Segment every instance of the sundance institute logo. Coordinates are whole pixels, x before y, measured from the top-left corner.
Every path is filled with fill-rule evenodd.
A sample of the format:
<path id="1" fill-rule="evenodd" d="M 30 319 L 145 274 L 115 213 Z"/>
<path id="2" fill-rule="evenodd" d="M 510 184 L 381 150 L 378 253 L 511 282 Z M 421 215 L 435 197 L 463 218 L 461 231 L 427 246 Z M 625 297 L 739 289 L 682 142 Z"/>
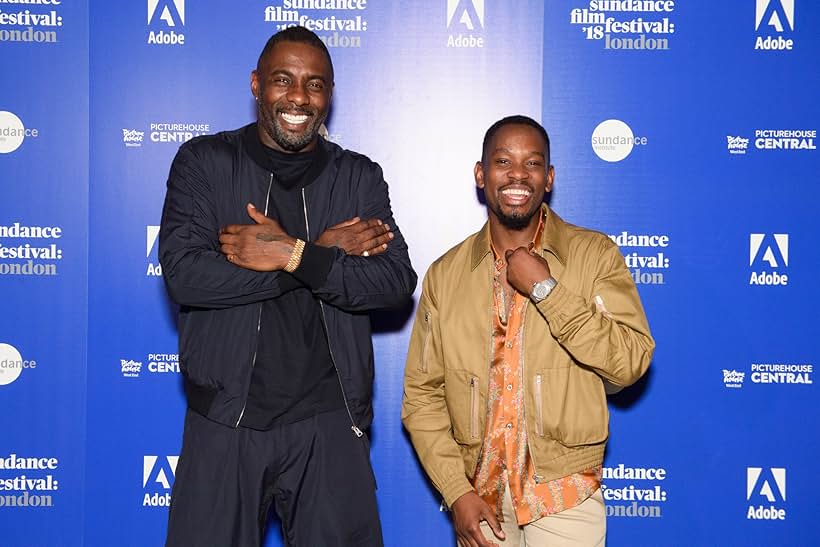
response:
<path id="1" fill-rule="evenodd" d="M 647 144 L 647 137 L 636 137 L 629 125 L 620 120 L 610 119 L 602 122 L 594 129 L 591 139 L 592 149 L 599 158 L 608 162 L 620 162 L 629 156 L 635 146 L 642 146 Z"/>
<path id="2" fill-rule="evenodd" d="M 22 144 L 26 137 L 38 137 L 38 130 L 33 128 L 26 128 L 20 118 L 12 112 L 6 111 L 0 111 L 0 153 L 11 153 L 18 149 Z"/>
<path id="3" fill-rule="evenodd" d="M 0 343 L 0 386 L 11 384 L 19 378 L 24 369 L 33 369 L 37 367 L 36 361 L 23 359 L 21 353 L 12 345 L 5 343 Z"/>

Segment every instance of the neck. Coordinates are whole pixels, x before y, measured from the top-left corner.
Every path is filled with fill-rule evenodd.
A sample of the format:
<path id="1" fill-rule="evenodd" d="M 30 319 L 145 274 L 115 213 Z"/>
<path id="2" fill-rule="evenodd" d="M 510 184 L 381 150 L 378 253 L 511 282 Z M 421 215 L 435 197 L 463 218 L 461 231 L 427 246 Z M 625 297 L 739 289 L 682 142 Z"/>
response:
<path id="1" fill-rule="evenodd" d="M 513 250 L 519 247 L 526 247 L 532 242 L 537 230 L 542 212 L 539 208 L 537 213 L 532 217 L 526 227 L 521 230 L 514 230 L 507 227 L 491 212 L 489 216 L 489 228 L 493 244 L 498 251 L 503 253 L 509 250 Z"/>

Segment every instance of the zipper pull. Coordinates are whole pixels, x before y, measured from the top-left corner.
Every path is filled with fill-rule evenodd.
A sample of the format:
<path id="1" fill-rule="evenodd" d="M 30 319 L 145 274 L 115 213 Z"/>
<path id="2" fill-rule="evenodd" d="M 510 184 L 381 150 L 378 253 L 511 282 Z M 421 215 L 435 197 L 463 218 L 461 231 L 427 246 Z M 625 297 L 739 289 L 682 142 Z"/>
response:
<path id="1" fill-rule="evenodd" d="M 425 322 L 429 323 L 430 319 L 430 313 L 429 311 L 425 311 L 425 313 L 424 318 Z"/>
<path id="2" fill-rule="evenodd" d="M 355 425 L 352 425 L 351 428 L 356 436 L 357 438 L 361 438 L 363 436 L 363 432 Z"/>

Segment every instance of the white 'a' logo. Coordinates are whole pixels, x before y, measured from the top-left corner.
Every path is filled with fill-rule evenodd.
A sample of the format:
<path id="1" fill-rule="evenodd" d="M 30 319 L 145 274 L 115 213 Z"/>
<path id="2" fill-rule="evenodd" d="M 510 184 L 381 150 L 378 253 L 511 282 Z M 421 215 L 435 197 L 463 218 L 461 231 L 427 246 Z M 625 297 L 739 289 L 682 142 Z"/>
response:
<path id="1" fill-rule="evenodd" d="M 149 257 L 155 245 L 158 238 L 160 226 L 148 225 L 146 228 L 146 257 Z"/>
<path id="2" fill-rule="evenodd" d="M 447 28 L 450 29 L 455 24 L 464 25 L 470 31 L 484 28 L 484 0 L 447 0 Z"/>
<path id="3" fill-rule="evenodd" d="M 185 0 L 147 0 L 148 12 L 148 25 L 156 24 L 157 19 L 164 21 L 167 27 L 184 26 L 185 22 Z"/>
<path id="4" fill-rule="evenodd" d="M 143 488 L 147 487 L 148 485 L 161 484 L 164 489 L 169 490 L 171 489 L 172 482 L 175 476 L 179 456 L 167 456 L 160 458 L 155 455 L 145 455 L 143 465 Z"/>
<path id="5" fill-rule="evenodd" d="M 786 23 L 792 32 L 794 29 L 794 0 L 756 0 L 756 20 L 755 29 L 759 30 L 762 24 L 766 26 L 773 26 L 778 33 L 784 32 L 784 23 Z"/>
<path id="6" fill-rule="evenodd" d="M 753 265 L 756 259 L 762 251 L 762 255 L 761 260 L 768 263 L 771 268 L 777 268 L 781 266 L 788 266 L 789 254 L 789 234 L 774 234 L 770 235 L 758 233 L 752 233 L 750 236 L 750 257 L 749 266 Z M 775 255 L 776 248 L 780 261 Z"/>
<path id="7" fill-rule="evenodd" d="M 747 470 L 747 500 L 751 500 L 752 496 L 757 495 L 765 497 L 769 503 L 782 502 L 786 500 L 786 468 L 769 468 L 749 467 Z"/>

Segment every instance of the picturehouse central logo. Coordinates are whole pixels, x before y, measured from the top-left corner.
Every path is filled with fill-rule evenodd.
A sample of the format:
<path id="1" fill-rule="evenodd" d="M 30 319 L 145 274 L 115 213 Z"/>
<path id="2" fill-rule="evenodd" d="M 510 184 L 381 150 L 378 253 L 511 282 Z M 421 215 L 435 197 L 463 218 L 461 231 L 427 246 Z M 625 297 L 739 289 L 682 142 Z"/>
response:
<path id="1" fill-rule="evenodd" d="M 147 25 L 153 29 L 160 28 L 160 30 L 150 30 L 148 36 L 147 43 L 155 45 L 185 45 L 185 35 L 181 29 L 185 24 L 185 0 L 147 0 Z"/>

